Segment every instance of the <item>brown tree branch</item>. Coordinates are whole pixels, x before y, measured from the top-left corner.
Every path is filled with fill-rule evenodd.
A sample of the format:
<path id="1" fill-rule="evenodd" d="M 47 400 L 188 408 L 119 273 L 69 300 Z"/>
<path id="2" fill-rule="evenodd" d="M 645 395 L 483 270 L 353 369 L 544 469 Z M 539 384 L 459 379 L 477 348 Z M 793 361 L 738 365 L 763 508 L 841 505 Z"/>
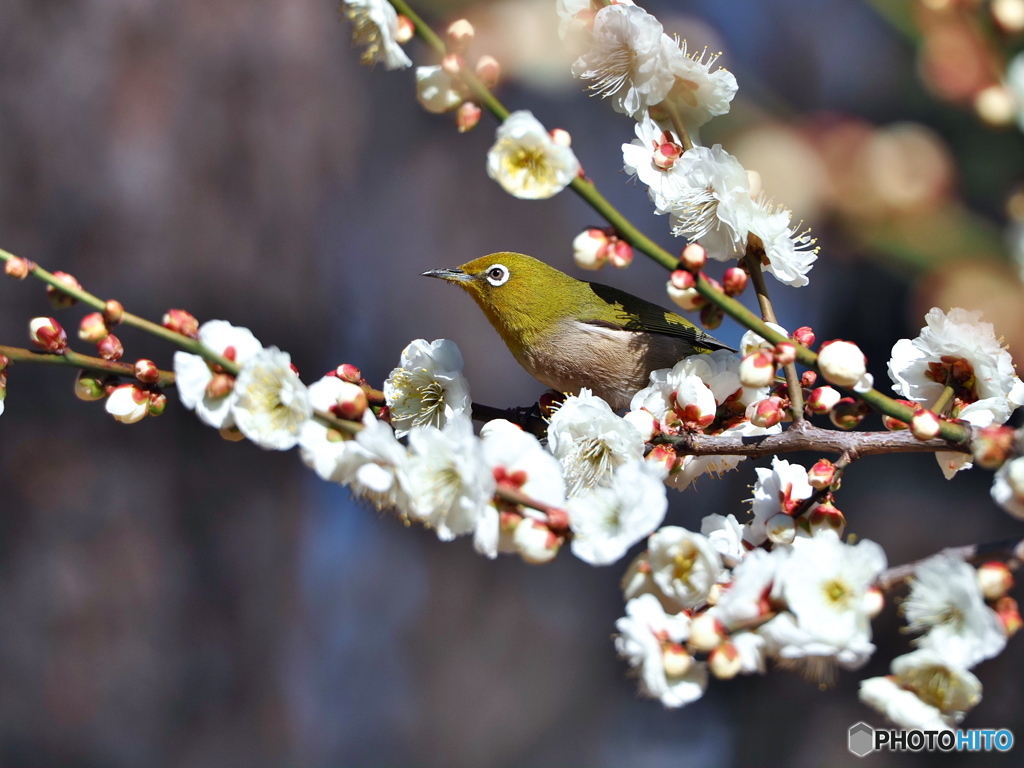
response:
<path id="1" fill-rule="evenodd" d="M 883 590 L 889 590 L 912 577 L 921 564 L 932 557 L 941 555 L 959 559 L 972 564 L 978 564 L 992 560 L 1004 560 L 1011 569 L 1016 569 L 1024 559 L 1024 537 L 1016 537 L 993 542 L 945 548 L 935 555 L 890 568 L 885 571 L 877 578 L 876 585 Z"/>

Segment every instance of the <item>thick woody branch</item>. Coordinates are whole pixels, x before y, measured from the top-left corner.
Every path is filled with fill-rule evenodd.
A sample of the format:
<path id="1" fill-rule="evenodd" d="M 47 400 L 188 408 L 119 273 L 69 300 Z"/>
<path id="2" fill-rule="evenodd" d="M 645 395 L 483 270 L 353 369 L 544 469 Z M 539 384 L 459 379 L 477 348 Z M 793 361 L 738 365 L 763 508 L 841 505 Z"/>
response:
<path id="1" fill-rule="evenodd" d="M 936 554 L 957 559 L 973 564 L 979 564 L 993 560 L 1005 561 L 1012 570 L 1018 568 L 1024 560 L 1024 538 L 1017 537 L 993 542 L 946 548 Z M 875 584 L 882 590 L 889 590 L 912 577 L 920 565 L 931 557 L 886 569 L 879 577 Z"/>

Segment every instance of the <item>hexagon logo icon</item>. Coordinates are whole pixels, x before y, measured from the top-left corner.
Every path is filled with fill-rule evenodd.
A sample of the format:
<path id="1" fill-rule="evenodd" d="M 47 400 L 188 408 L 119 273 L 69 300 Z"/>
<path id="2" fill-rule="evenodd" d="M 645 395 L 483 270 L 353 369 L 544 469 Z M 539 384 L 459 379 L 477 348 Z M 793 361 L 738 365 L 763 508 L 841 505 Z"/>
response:
<path id="1" fill-rule="evenodd" d="M 863 722 L 860 722 L 850 727 L 848 734 L 848 750 L 861 758 L 874 751 L 873 740 L 874 728 Z"/>

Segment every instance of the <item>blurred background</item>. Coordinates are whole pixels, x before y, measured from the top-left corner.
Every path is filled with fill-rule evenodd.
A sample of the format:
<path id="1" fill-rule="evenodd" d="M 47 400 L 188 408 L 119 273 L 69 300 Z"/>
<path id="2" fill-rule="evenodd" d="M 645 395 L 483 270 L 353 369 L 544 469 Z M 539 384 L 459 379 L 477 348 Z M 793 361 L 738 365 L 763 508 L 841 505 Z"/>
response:
<path id="1" fill-rule="evenodd" d="M 449 544 L 350 502 L 345 490 L 319 482 L 297 459 L 222 440 L 172 400 L 166 415 L 128 428 L 72 396 L 73 373 L 22 366 L 11 370 L 6 411 L 0 419 L 0 766 L 350 767 L 365 766 L 853 766 L 845 741 L 850 724 L 882 719 L 856 702 L 857 680 L 886 672 L 891 658 L 909 649 L 891 606 L 875 625 L 880 651 L 861 673 L 843 673 L 832 692 L 784 672 L 711 685 L 702 701 L 678 712 L 638 698 L 610 639 L 623 608 L 617 582 L 628 561 L 596 570 L 568 556 L 541 568 L 478 557 L 466 539 Z M 415 102 L 412 73 L 362 69 L 334 3 L 322 0 L 6 0 L 0 6 L 0 247 L 76 276 L 87 289 L 156 320 L 171 306 L 249 327 L 264 342 L 289 350 L 308 382 L 341 362 L 355 363 L 379 385 L 411 338 L 452 338 L 462 347 L 475 400 L 498 406 L 529 405 L 543 389 L 519 369 L 471 301 L 418 274 L 500 250 L 523 250 L 572 273 L 571 239 L 598 219 L 568 191 L 545 204 L 513 200 L 485 176 L 484 156 L 494 137 L 491 120 L 460 136 L 450 116 L 429 116 Z M 701 131 L 762 174 L 765 188 L 814 228 L 823 251 L 805 290 L 770 284 L 784 326 L 814 325 L 820 340 L 841 336 L 862 345 L 883 388 L 888 351 L 897 338 L 915 336 L 930 306 L 982 308 L 1018 357 L 1024 354 L 1024 291 L 1016 258 L 1024 199 L 1016 195 L 1024 162 L 1014 82 L 1005 70 L 1024 22 L 1024 2 L 877 0 L 685 0 L 647 4 L 669 30 L 718 52 L 741 83 L 733 111 Z M 437 26 L 464 14 L 478 26 L 474 53 L 497 55 L 508 77 L 498 93 L 511 108 L 530 108 L 548 127 L 565 127 L 587 172 L 616 205 L 670 250 L 680 247 L 623 171 L 619 145 L 632 139 L 632 124 L 572 82 L 557 36 L 553 0 L 428 1 L 416 7 Z M 978 471 L 945 481 L 931 455 L 864 458 L 847 474 L 839 500 L 855 533 L 883 543 L 893 564 L 955 545 L 1019 534 L 1021 528 L 989 501 L 989 473 Z M 965 725 L 1024 732 L 1019 638 L 1000 657 L 977 668 L 986 695 Z M 696 529 L 709 512 L 740 514 L 754 476 L 750 461 L 729 475 L 671 495 L 670 521 Z M 50 312 L 40 284 L 0 281 L 0 344 L 24 345 L 27 318 Z M 631 269 L 596 277 L 664 304 L 664 272 L 639 255 Z M 126 359 L 148 356 L 169 367 L 171 349 L 126 330 Z M 942 757 L 943 765 L 1019 765 L 1012 753 Z M 930 755 L 874 755 L 875 765 L 935 765 Z M 741 330 L 727 322 L 715 335 L 735 345 Z M 435 63 L 416 42 L 407 47 L 417 63 Z M 83 309 L 57 315 L 73 329 Z"/>

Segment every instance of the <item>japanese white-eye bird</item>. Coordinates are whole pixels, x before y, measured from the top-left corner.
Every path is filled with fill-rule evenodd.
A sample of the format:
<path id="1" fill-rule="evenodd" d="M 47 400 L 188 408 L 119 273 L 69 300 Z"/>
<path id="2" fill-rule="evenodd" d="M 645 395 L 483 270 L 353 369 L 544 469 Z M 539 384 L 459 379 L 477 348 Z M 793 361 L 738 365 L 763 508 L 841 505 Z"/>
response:
<path id="1" fill-rule="evenodd" d="M 436 269 L 422 274 L 457 284 L 472 296 L 517 361 L 538 381 L 560 392 L 575 394 L 587 387 L 617 410 L 628 407 L 633 394 L 647 385 L 652 370 L 671 367 L 686 356 L 731 348 L 702 331 L 684 317 L 615 288 L 576 279 L 532 257 L 512 252 L 500 252 L 471 261 L 455 269 Z"/>

